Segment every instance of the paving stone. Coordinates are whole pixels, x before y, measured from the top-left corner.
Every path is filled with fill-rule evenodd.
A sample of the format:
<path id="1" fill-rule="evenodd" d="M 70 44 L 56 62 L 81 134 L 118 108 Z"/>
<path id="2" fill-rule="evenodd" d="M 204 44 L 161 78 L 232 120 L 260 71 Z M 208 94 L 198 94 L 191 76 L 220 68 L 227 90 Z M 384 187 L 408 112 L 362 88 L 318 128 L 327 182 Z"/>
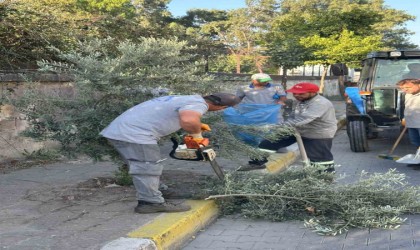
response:
<path id="1" fill-rule="evenodd" d="M 261 230 L 236 230 L 236 228 L 234 229 L 228 229 L 224 230 L 223 235 L 226 236 L 252 236 L 250 237 L 257 236 L 262 236 L 267 231 Z"/>
<path id="2" fill-rule="evenodd" d="M 397 239 L 399 240 L 394 240 L 390 241 L 389 245 L 390 249 L 400 249 L 415 248 L 414 243 L 412 239 Z"/>
<path id="3" fill-rule="evenodd" d="M 197 236 L 195 241 L 200 241 L 202 240 L 216 242 L 218 241 L 223 242 L 236 242 L 240 236 L 241 235 L 224 235 L 214 236 L 205 234 L 201 234 Z"/>
<path id="4" fill-rule="evenodd" d="M 208 247 L 218 249 L 226 248 L 239 249 L 245 249 L 243 250 L 251 249 L 255 249 L 253 248 L 256 243 L 246 242 L 241 242 L 243 243 L 237 242 L 235 242 L 215 241 Z"/>
<path id="5" fill-rule="evenodd" d="M 306 244 L 308 243 L 303 244 L 299 244 L 296 249 L 298 250 L 303 249 L 308 250 L 306 249 L 315 250 L 340 250 L 343 248 L 343 244 L 338 242 L 334 243 L 320 244 Z"/>
<path id="6" fill-rule="evenodd" d="M 210 239 L 203 236 L 201 237 L 199 236 L 197 237 L 189 243 L 186 245 L 188 246 L 182 249 L 187 249 L 190 247 L 191 247 L 195 249 L 206 249 L 213 243 L 214 239 Z"/>
<path id="7" fill-rule="evenodd" d="M 277 243 L 257 242 L 252 249 L 259 250 L 263 250 L 267 249 L 274 250 L 287 250 L 296 249 L 298 245 L 298 243 L 290 243 L 286 244 L 278 243 Z"/>
<path id="8" fill-rule="evenodd" d="M 391 231 L 390 235 L 390 239 L 391 241 L 397 239 L 403 239 L 412 238 L 413 236 L 413 229 L 410 227 L 401 227 L 401 228 L 394 230 Z"/>
<path id="9" fill-rule="evenodd" d="M 280 238 L 278 237 L 267 237 L 247 236 L 240 236 L 237 242 L 263 242 L 272 243 L 276 243 L 280 242 Z"/>

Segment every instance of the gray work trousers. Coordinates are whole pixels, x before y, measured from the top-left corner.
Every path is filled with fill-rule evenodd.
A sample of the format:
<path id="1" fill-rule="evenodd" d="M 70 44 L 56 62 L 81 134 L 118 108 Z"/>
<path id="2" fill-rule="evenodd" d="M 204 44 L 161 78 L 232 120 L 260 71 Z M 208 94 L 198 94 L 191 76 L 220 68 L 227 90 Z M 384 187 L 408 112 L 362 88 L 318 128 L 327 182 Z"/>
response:
<path id="1" fill-rule="evenodd" d="M 115 140 L 109 139 L 108 140 L 120 154 L 125 162 L 129 167 L 129 173 L 132 177 L 135 188 L 137 192 L 137 200 L 155 203 L 163 203 L 164 199 L 159 189 L 160 178 L 163 168 L 159 145 L 155 144 L 138 144 Z"/>

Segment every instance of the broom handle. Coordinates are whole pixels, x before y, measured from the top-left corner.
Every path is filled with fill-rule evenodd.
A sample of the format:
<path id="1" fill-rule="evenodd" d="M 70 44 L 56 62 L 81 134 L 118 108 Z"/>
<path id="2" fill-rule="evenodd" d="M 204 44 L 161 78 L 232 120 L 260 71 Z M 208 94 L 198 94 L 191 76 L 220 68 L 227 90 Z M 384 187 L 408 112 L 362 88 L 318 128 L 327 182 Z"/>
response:
<path id="1" fill-rule="evenodd" d="M 295 136 L 299 149 L 302 159 L 303 163 L 303 166 L 308 166 L 309 164 L 309 160 L 307 156 L 306 151 L 304 146 L 303 141 L 299 132 L 295 129 Z"/>
<path id="2" fill-rule="evenodd" d="M 415 159 L 420 159 L 420 147 L 419 147 L 416 152 L 416 154 L 414 158 Z"/>
<path id="3" fill-rule="evenodd" d="M 390 156 L 394 151 L 397 146 L 403 137 L 407 129 L 408 128 L 404 126 L 403 130 L 402 131 L 394 144 L 389 153 Z"/>

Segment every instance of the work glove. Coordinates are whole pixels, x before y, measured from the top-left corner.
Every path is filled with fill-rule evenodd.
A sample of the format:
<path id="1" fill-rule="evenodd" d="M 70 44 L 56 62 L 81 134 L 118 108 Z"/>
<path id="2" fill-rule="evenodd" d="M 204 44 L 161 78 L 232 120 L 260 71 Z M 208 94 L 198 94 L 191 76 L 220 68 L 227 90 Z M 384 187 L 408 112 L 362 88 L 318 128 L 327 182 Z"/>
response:
<path id="1" fill-rule="evenodd" d="M 211 129 L 209 125 L 204 123 L 202 123 L 201 126 L 201 130 L 202 132 L 207 131 L 211 131 Z"/>
<path id="2" fill-rule="evenodd" d="M 404 118 L 401 120 L 401 125 L 405 127 L 406 126 L 406 122 Z"/>
<path id="3" fill-rule="evenodd" d="M 195 134 L 191 133 L 186 136 L 188 136 L 193 138 L 194 139 L 203 139 L 202 133 L 193 133 Z"/>
<path id="4" fill-rule="evenodd" d="M 193 140 L 196 142 L 201 146 L 205 146 L 204 147 L 209 145 L 209 139 L 207 138 L 202 138 L 201 140 L 195 139 Z"/>
<path id="5" fill-rule="evenodd" d="M 192 140 L 198 143 L 198 144 L 202 144 L 201 143 L 203 140 L 204 139 L 201 133 L 197 133 L 195 134 L 189 134 L 185 137 L 191 137 L 191 141 Z"/>
<path id="6" fill-rule="evenodd" d="M 209 139 L 207 138 L 203 138 L 201 134 L 201 133 L 197 134 L 190 134 L 184 137 L 184 143 L 186 144 L 187 148 L 198 148 L 209 145 Z"/>

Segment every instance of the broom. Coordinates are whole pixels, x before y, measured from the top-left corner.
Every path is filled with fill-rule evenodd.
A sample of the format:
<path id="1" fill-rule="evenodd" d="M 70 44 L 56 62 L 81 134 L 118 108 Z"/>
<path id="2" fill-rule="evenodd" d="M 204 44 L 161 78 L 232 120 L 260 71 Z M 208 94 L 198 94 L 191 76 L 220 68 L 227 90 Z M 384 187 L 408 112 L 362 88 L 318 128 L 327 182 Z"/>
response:
<path id="1" fill-rule="evenodd" d="M 407 129 L 407 127 L 404 127 L 399 136 L 392 147 L 388 154 L 382 154 L 378 155 L 379 158 L 391 160 L 397 160 L 401 157 L 394 155 L 392 155 L 395 149 L 401 140 L 405 133 Z"/>

